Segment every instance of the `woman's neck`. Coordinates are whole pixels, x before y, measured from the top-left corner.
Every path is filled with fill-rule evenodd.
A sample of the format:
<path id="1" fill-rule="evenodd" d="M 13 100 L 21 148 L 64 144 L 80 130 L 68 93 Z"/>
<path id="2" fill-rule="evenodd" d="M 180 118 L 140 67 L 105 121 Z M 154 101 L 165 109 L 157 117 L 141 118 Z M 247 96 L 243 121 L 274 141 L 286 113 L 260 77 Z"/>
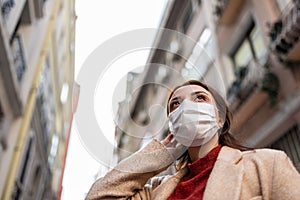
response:
<path id="1" fill-rule="evenodd" d="M 219 144 L 218 141 L 218 134 L 216 134 L 210 141 L 205 144 L 201 146 L 194 147 L 190 147 L 188 148 L 188 152 L 192 162 L 193 162 L 203 157 Z"/>

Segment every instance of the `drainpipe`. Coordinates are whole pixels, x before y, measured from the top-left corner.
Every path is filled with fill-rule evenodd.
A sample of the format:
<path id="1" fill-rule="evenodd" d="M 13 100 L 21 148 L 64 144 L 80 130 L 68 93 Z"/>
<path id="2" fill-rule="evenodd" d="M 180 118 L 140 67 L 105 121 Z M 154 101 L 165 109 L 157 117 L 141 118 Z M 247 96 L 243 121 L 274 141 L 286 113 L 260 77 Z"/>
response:
<path id="1" fill-rule="evenodd" d="M 3 192 L 0 200 L 11 200 L 11 196 L 13 191 L 15 182 L 17 175 L 19 166 L 27 135 L 30 125 L 33 113 L 35 106 L 37 94 L 37 90 L 39 83 L 40 79 L 40 75 L 42 71 L 50 41 L 54 26 L 56 16 L 59 8 L 60 0 L 56 0 L 51 14 L 49 19 L 49 23 L 47 28 L 45 37 L 37 64 L 37 68 L 34 75 L 32 86 L 29 93 L 22 122 L 20 129 L 20 132 L 18 136 L 12 157 L 9 170 L 6 179 Z"/>
<path id="2" fill-rule="evenodd" d="M 74 115 L 76 111 L 78 103 L 80 91 L 80 85 L 78 84 L 74 81 L 73 85 L 72 100 L 72 112 L 69 124 L 67 138 L 66 137 L 65 153 L 63 159 L 61 177 L 60 175 L 60 180 L 58 188 L 58 191 L 57 200 L 61 200 L 61 196 L 63 189 L 63 184 L 62 186 L 63 181 L 64 173 L 66 162 L 68 150 L 69 143 L 71 132 L 72 124 L 74 116 Z"/>

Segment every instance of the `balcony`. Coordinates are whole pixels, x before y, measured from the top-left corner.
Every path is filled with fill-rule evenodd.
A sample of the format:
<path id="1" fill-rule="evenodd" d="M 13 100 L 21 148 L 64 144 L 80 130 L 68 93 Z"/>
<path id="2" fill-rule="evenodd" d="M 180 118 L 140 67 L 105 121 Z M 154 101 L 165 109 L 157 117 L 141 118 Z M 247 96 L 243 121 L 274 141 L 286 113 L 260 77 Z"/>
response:
<path id="1" fill-rule="evenodd" d="M 279 82 L 277 77 L 272 73 L 268 71 L 267 65 L 263 66 L 253 59 L 248 66 L 242 67 L 240 69 L 237 73 L 237 79 L 232 84 L 227 93 L 228 102 L 232 111 L 234 112 L 234 115 L 239 115 L 241 113 L 246 116 L 256 110 L 261 105 L 269 98 L 272 104 L 276 102 L 278 87 L 279 89 Z M 239 117 L 243 118 L 242 116 Z"/>
<path id="2" fill-rule="evenodd" d="M 218 0 L 216 1 L 215 10 L 215 14 L 217 17 L 220 24 L 229 25 L 233 24 L 236 18 L 237 20 L 237 15 L 238 15 L 240 10 L 242 10 L 242 7 L 245 1 L 243 0 Z"/>
<path id="3" fill-rule="evenodd" d="M 5 18 L 5 21 L 8 17 L 10 12 L 13 8 L 15 5 L 15 1 L 13 0 L 1 0 L 1 13 L 4 20 Z"/>
<path id="4" fill-rule="evenodd" d="M 270 43 L 270 47 L 273 52 L 278 55 L 280 59 L 292 61 L 300 61 L 300 43 L 299 39 L 300 33 L 299 35 L 300 29 L 300 2 L 295 1 L 289 5 L 283 12 L 281 18 L 276 22 L 272 24 L 269 34 L 271 42 Z"/>
<path id="5" fill-rule="evenodd" d="M 24 74 L 26 70 L 27 66 L 26 68 L 25 57 L 23 51 L 22 39 L 21 39 L 20 35 L 16 35 L 13 39 L 11 47 L 12 47 L 12 51 L 13 57 L 14 65 L 16 72 L 18 81 L 21 82 Z"/>

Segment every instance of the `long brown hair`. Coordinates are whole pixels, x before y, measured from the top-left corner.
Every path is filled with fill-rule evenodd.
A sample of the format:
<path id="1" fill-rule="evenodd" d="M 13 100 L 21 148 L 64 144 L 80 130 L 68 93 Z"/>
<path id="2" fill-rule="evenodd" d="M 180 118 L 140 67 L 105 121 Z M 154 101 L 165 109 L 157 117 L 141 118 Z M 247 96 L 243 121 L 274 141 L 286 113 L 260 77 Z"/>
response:
<path id="1" fill-rule="evenodd" d="M 219 136 L 219 143 L 223 146 L 227 146 L 244 151 L 251 149 L 249 148 L 244 146 L 240 144 L 240 143 L 230 132 L 231 123 L 232 119 L 232 114 L 229 109 L 225 101 L 221 95 L 214 89 L 210 87 L 206 84 L 200 81 L 196 80 L 190 80 L 182 84 L 175 87 L 170 94 L 168 98 L 167 105 L 168 105 L 171 98 L 175 91 L 181 87 L 189 85 L 196 85 L 200 86 L 205 89 L 212 94 L 217 106 L 219 114 L 220 117 L 224 119 L 224 123 L 222 127 L 221 132 Z M 188 153 L 185 153 L 182 157 L 182 162 L 185 160 L 189 159 L 188 157 Z M 167 106 L 167 114 L 169 114 L 170 110 L 169 106 Z"/>

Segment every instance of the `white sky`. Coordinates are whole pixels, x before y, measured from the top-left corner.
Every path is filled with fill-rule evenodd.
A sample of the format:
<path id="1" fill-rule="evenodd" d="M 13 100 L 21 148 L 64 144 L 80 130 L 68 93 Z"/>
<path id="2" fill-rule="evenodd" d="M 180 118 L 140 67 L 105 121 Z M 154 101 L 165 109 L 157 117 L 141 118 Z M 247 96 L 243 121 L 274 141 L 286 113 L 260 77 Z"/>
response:
<path id="1" fill-rule="evenodd" d="M 76 13 L 78 17 L 76 23 L 75 76 L 77 76 L 79 70 L 84 61 L 91 52 L 105 41 L 118 34 L 135 29 L 142 28 L 156 28 L 159 24 L 166 4 L 166 0 L 130 0 L 126 1 L 122 0 L 76 0 Z M 72 131 L 63 183 L 63 189 L 62 200 L 82 200 L 85 196 L 94 181 L 100 166 L 87 152 L 81 144 L 79 137 L 73 126 Z M 135 56 L 130 55 L 122 61 L 133 64 L 133 66 L 139 66 L 145 64 L 147 57 L 147 53 L 136 52 Z M 107 102 L 111 102 L 112 94 L 107 95 Z M 110 126 L 110 130 L 114 135 L 114 126 Z M 120 78 L 124 74 L 120 74 L 115 78 Z"/>

